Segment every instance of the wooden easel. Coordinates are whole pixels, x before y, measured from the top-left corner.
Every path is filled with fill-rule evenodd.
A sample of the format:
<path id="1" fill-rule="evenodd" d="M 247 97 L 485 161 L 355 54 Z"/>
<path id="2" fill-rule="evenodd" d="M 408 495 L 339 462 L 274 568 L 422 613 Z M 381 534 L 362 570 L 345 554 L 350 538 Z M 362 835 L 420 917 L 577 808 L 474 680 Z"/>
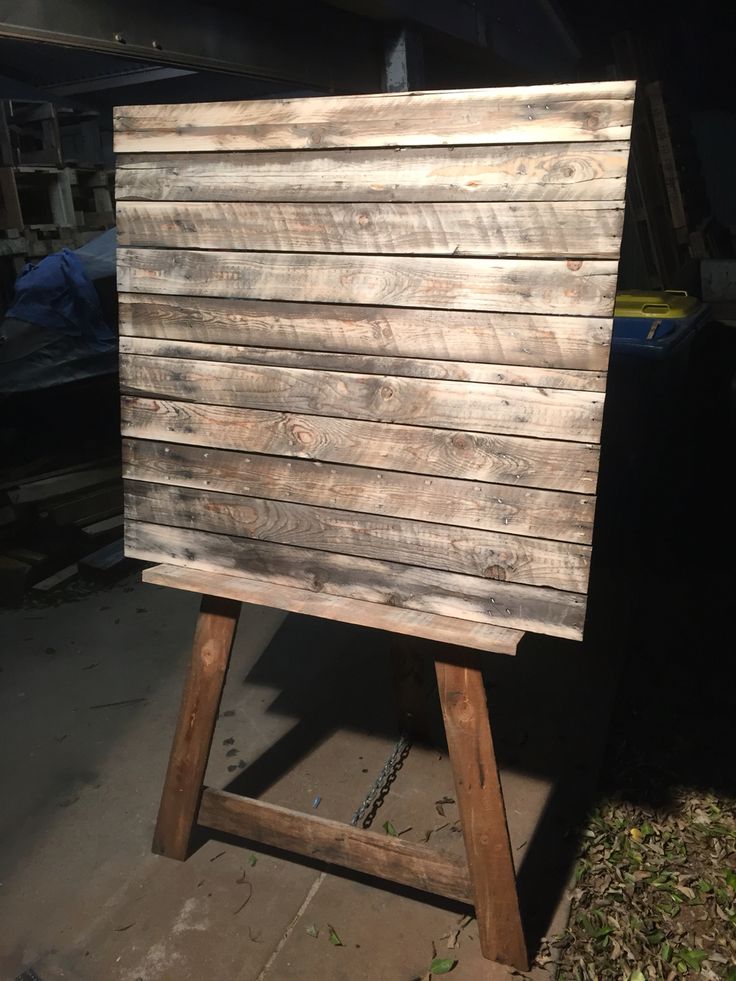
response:
<path id="1" fill-rule="evenodd" d="M 595 492 L 635 85 L 620 81 L 591 83 L 121 108 L 116 113 L 122 409 L 127 555 L 158 564 L 143 579 L 204 595 L 156 832 L 155 850 L 184 860 L 195 823 L 475 905 L 483 955 L 524 969 L 527 961 L 505 813 L 477 652 L 514 653 L 525 631 L 578 640 L 583 634 L 592 544 Z M 237 620 L 243 603 L 313 615 L 431 640 L 468 863 L 399 839 L 202 786 Z M 404 30 L 388 44 L 386 88 L 416 87 L 417 48 Z"/>
<path id="2" fill-rule="evenodd" d="M 498 773 L 478 652 L 436 642 L 434 662 L 467 857 L 467 865 L 420 844 L 203 786 L 203 782 L 231 652 L 243 602 L 232 594 L 250 595 L 248 582 L 228 576 L 204 574 L 160 565 L 143 576 L 149 581 L 194 591 L 206 581 L 230 596 L 203 594 L 194 637 L 193 648 L 164 785 L 153 843 L 154 852 L 180 861 L 188 858 L 194 825 L 231 834 L 474 905 L 482 953 L 487 958 L 527 971 L 528 957 L 521 919 L 504 802 Z M 500 628 L 495 631 L 499 652 L 512 654 L 522 634 Z"/>

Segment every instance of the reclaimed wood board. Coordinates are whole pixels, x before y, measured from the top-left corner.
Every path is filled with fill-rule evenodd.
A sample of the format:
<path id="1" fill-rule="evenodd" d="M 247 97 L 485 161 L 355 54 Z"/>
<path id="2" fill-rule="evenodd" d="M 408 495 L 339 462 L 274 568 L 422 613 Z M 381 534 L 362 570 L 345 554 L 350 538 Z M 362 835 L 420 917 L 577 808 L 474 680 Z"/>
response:
<path id="1" fill-rule="evenodd" d="M 520 88 L 121 108 L 116 113 L 122 409 L 127 554 L 164 564 L 163 579 L 221 577 L 233 596 L 488 650 L 495 631 L 533 631 L 571 638 L 582 636 L 590 561 L 599 449 L 635 86 L 628 81 Z"/>

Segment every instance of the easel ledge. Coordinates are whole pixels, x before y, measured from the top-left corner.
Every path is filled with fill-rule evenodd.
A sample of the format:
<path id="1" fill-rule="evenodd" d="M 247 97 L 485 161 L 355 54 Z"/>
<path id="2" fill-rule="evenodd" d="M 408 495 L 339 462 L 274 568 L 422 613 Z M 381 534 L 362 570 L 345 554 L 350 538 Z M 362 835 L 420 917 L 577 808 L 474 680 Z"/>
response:
<path id="1" fill-rule="evenodd" d="M 192 651 L 154 835 L 153 851 L 183 861 L 189 854 L 195 825 L 224 832 L 474 905 L 483 956 L 527 971 L 528 955 L 521 919 L 504 802 L 494 751 L 478 651 L 442 642 L 427 650 L 434 655 L 436 675 L 468 864 L 423 845 L 203 786 L 203 782 L 242 603 L 258 604 L 338 619 L 339 598 L 225 575 L 160 565 L 143 573 L 147 582 L 203 593 Z M 351 600 L 347 607 L 340 607 L 339 619 L 415 635 L 433 627 L 433 615 L 412 613 L 409 620 L 391 615 L 407 612 Z M 489 645 L 496 634 L 496 648 L 513 654 L 522 632 L 481 625 Z M 367 607 L 386 613 L 367 620 Z"/>
<path id="2" fill-rule="evenodd" d="M 487 652 L 514 655 L 524 635 L 524 631 L 380 604 L 258 580 L 166 564 L 160 564 L 144 570 L 142 577 L 144 582 L 230 599 L 242 602 L 374 628 Z"/>

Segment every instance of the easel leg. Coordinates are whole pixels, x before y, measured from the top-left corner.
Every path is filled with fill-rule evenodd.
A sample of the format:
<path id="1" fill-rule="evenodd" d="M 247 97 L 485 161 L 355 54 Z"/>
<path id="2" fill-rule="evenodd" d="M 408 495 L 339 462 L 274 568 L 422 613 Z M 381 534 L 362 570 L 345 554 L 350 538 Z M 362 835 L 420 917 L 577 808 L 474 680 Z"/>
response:
<path id="1" fill-rule="evenodd" d="M 199 805 L 202 786 L 241 605 L 238 601 L 203 595 L 196 627 L 188 676 L 185 685 L 161 800 L 153 843 L 153 852 L 180 860 L 186 859 Z"/>
<path id="2" fill-rule="evenodd" d="M 426 653 L 428 646 L 427 642 L 419 638 L 393 634 L 390 643 L 394 691 L 399 728 L 415 739 L 428 739 L 430 729 L 426 680 L 429 667 Z"/>
<path id="3" fill-rule="evenodd" d="M 481 950 L 486 958 L 504 963 L 523 971 L 528 969 L 528 956 L 521 921 L 506 814 L 493 745 L 484 686 L 478 654 L 459 648 L 446 647 L 435 662 L 440 697 L 475 903 Z"/>

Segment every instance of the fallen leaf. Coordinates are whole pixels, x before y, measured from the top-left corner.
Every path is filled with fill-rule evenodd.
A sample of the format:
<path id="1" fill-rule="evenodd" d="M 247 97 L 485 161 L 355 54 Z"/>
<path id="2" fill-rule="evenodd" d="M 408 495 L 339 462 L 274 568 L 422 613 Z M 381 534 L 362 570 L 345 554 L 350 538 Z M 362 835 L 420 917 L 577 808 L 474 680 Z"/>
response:
<path id="1" fill-rule="evenodd" d="M 308 936 L 315 938 L 319 937 L 319 931 L 316 926 L 312 924 L 306 928 L 306 932 Z"/>
<path id="2" fill-rule="evenodd" d="M 694 971 L 700 971 L 702 961 L 706 959 L 707 954 L 704 950 L 683 948 L 676 952 L 676 959 L 680 960 L 689 968 Z"/>
<path id="3" fill-rule="evenodd" d="M 383 829 L 387 835 L 394 837 L 399 837 L 395 827 L 391 821 L 387 820 L 383 825 Z"/>
<path id="4" fill-rule="evenodd" d="M 430 965 L 430 975 L 439 975 L 446 974 L 453 970 L 458 961 L 447 958 L 434 958 Z"/>
<path id="5" fill-rule="evenodd" d="M 256 865 L 258 860 L 257 856 L 256 855 L 251 853 L 249 856 L 248 861 L 250 866 L 252 867 Z"/>
<path id="6" fill-rule="evenodd" d="M 334 927 L 328 924 L 329 938 L 329 942 L 334 946 L 344 946 Z"/>

